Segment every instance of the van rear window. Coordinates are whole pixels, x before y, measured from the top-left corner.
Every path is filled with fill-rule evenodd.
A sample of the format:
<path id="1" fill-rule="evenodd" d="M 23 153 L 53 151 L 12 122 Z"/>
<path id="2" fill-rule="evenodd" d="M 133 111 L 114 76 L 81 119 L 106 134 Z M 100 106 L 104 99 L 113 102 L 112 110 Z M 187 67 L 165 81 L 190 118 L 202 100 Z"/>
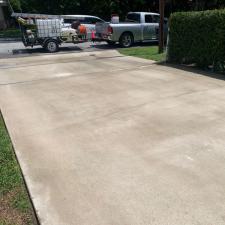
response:
<path id="1" fill-rule="evenodd" d="M 71 19 L 64 19 L 64 23 L 72 24 L 72 23 L 76 21 L 80 21 L 82 24 L 84 22 L 84 18 L 75 18 Z"/>

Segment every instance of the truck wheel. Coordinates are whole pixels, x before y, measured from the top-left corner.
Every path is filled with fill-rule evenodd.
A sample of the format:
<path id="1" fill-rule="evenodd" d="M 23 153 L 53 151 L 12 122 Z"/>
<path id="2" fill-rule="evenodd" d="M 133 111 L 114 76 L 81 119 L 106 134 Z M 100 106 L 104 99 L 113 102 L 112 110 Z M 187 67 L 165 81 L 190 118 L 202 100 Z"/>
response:
<path id="1" fill-rule="evenodd" d="M 48 52 L 53 53 L 58 51 L 59 49 L 59 43 L 58 45 L 57 41 L 53 40 L 51 40 L 47 41 L 47 43 L 45 44 L 45 48 Z"/>
<path id="2" fill-rule="evenodd" d="M 132 34 L 128 33 L 124 33 L 120 38 L 119 42 L 121 47 L 126 48 L 130 47 L 132 46 L 134 41 L 133 42 L 133 38 Z"/>

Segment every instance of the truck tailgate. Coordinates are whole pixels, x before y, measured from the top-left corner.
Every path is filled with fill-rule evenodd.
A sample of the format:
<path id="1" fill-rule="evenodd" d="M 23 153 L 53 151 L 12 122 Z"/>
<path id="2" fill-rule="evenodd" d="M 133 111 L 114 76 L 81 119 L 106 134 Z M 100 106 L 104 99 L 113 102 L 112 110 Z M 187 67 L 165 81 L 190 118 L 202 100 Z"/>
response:
<path id="1" fill-rule="evenodd" d="M 106 22 L 107 23 L 102 23 L 98 22 L 100 23 L 96 23 L 96 34 L 107 34 L 108 32 L 108 27 L 110 23 Z"/>

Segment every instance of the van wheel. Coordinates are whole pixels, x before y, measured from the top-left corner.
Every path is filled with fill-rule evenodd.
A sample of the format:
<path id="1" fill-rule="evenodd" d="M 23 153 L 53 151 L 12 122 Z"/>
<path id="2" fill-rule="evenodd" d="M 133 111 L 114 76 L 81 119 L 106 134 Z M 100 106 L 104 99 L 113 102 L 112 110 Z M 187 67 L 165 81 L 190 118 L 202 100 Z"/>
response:
<path id="1" fill-rule="evenodd" d="M 48 40 L 44 47 L 49 53 L 53 53 L 58 51 L 59 49 L 59 43 L 58 45 L 57 41 L 53 40 L 49 40 L 49 42 Z"/>
<path id="2" fill-rule="evenodd" d="M 130 47 L 132 46 L 134 41 L 133 39 L 133 35 L 129 33 L 124 33 L 120 38 L 119 42 L 121 47 L 126 48 Z"/>

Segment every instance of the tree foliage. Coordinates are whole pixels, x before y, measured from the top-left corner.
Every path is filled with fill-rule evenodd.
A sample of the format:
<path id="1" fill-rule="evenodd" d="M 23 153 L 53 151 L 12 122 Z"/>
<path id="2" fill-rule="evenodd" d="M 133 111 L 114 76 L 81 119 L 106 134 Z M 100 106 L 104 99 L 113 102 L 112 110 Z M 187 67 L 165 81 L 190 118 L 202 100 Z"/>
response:
<path id="1" fill-rule="evenodd" d="M 149 11 L 158 12 L 158 4 L 159 0 L 9 0 L 12 4 L 15 11 L 20 11 L 34 13 L 60 14 L 86 14 L 97 15 L 101 17 L 106 19 L 110 18 L 111 14 L 115 13 L 120 15 L 121 17 L 125 16 L 127 12 L 132 11 Z M 166 6 L 165 10 L 167 17 L 172 12 L 180 11 L 201 10 L 209 9 L 222 8 L 225 6 L 225 0 L 166 0 Z"/>
<path id="2" fill-rule="evenodd" d="M 207 10 L 209 11 L 191 12 L 178 12 L 171 15 L 170 22 L 170 34 L 168 50 L 168 61 L 178 63 L 190 64 L 194 63 L 201 67 L 205 68 L 210 67 L 217 71 L 221 72 L 225 72 L 225 22 L 225 10 Z"/>

